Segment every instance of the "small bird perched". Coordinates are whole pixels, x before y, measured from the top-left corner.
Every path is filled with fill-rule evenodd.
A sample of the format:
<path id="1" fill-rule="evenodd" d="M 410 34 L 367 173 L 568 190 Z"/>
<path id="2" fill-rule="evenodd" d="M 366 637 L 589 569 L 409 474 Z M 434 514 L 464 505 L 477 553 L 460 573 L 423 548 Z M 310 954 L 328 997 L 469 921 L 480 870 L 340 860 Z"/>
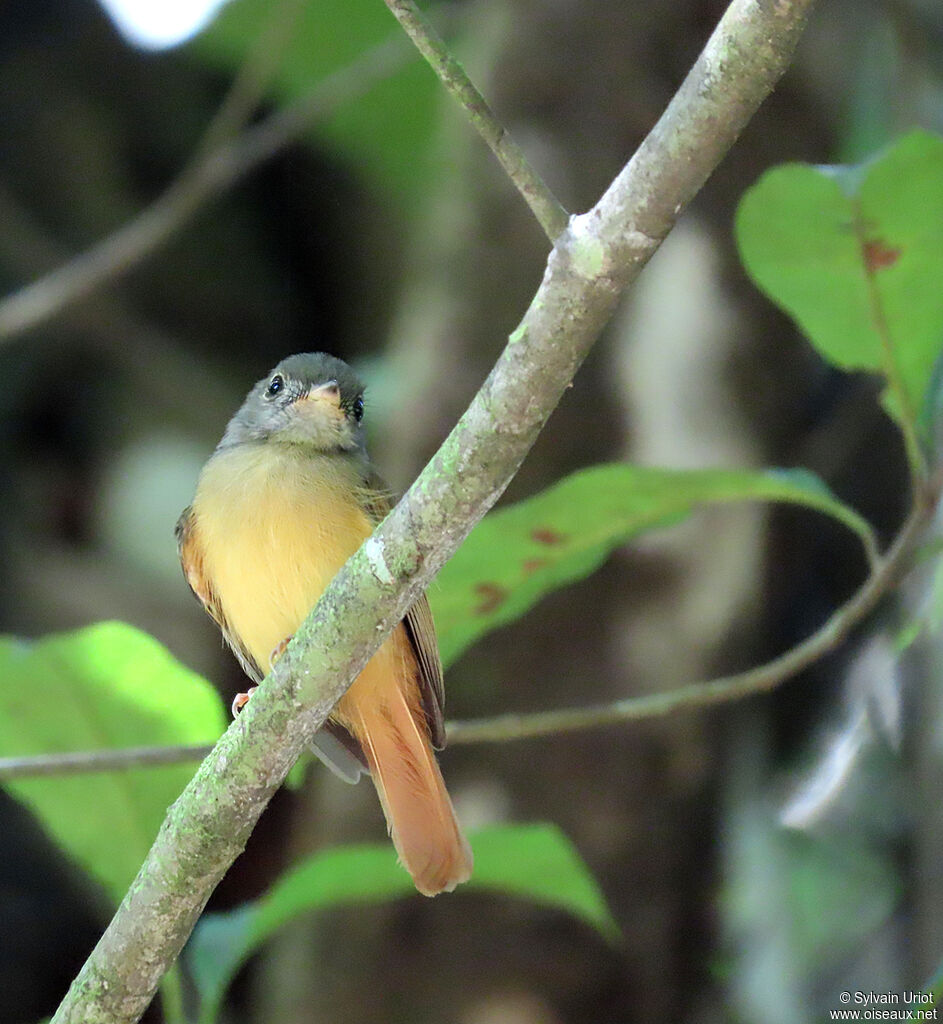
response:
<path id="1" fill-rule="evenodd" d="M 372 472 L 363 441 L 363 387 L 347 363 L 322 352 L 289 356 L 251 390 L 200 475 L 195 497 L 176 525 L 178 550 L 187 582 L 217 624 L 249 678 L 259 683 L 335 575 L 390 509 L 382 485 Z M 316 753 L 343 778 L 354 783 L 364 769 L 372 775 L 396 850 L 419 891 L 429 897 L 469 879 L 473 858 L 456 818 L 434 752 L 445 744 L 442 671 L 429 604 L 423 595 L 363 669 L 315 738 Z M 235 714 L 249 694 L 240 694 L 233 704 Z"/>

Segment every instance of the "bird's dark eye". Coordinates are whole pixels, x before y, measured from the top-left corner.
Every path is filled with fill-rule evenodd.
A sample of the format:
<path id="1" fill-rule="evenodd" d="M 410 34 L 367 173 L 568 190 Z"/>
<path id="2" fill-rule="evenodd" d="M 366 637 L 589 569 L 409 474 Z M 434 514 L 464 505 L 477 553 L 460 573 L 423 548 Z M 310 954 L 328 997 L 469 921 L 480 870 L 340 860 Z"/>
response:
<path id="1" fill-rule="evenodd" d="M 284 385 L 284 380 L 282 376 L 277 374 L 272 377 L 266 392 L 266 396 L 272 398 L 276 396 L 280 392 Z"/>
<path id="2" fill-rule="evenodd" d="M 364 402 L 362 397 L 357 397 L 352 405 L 352 413 L 355 419 L 358 423 L 362 420 L 364 412 Z"/>

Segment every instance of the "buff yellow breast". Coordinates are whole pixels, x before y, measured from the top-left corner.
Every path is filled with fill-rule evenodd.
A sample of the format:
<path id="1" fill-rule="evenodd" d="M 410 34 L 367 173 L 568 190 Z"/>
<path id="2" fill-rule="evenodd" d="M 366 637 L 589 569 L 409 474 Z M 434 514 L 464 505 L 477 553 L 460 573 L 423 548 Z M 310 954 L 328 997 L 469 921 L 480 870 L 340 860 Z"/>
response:
<path id="1" fill-rule="evenodd" d="M 202 472 L 193 506 L 199 529 L 205 571 L 221 601 L 230 628 L 242 641 L 264 673 L 268 672 L 270 657 L 279 644 L 294 633 L 338 570 L 372 531 L 373 525 L 356 501 L 358 485 L 352 465 L 329 456 L 313 456 L 289 445 L 240 445 L 214 455 Z"/>
<path id="2" fill-rule="evenodd" d="M 239 445 L 214 455 L 202 472 L 192 509 L 205 577 L 219 600 L 229 631 L 238 638 L 264 673 L 268 671 L 271 653 L 294 633 L 338 570 L 372 531 L 372 522 L 357 502 L 361 487 L 356 466 L 345 460 L 311 454 L 284 444 L 269 443 L 262 445 Z M 395 846 L 419 891 L 429 895 L 452 889 L 471 875 L 472 856 L 457 821 L 432 748 L 420 695 L 418 664 L 407 632 L 400 624 L 372 658 L 334 710 L 333 718 L 347 729 L 359 745 L 377 789 Z"/>

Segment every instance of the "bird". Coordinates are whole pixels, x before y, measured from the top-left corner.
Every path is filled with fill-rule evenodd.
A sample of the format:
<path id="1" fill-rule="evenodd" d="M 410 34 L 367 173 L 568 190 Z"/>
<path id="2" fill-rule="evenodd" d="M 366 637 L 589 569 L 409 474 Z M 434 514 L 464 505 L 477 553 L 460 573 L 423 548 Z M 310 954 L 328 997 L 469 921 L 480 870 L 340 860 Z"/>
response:
<path id="1" fill-rule="evenodd" d="M 349 364 L 325 352 L 290 355 L 253 386 L 200 473 L 194 498 L 175 525 L 178 551 L 186 582 L 212 618 L 249 678 L 258 685 L 337 572 L 390 509 L 390 496 L 369 462 L 364 440 L 364 387 Z M 364 771 L 372 776 L 397 855 L 421 894 L 431 896 L 453 889 L 472 875 L 473 858 L 449 797 L 435 753 L 445 744 L 443 675 L 432 615 L 424 594 L 411 608 L 359 674 L 314 739 L 314 750 L 341 778 L 354 783 Z M 245 703 L 254 687 L 233 702 L 234 715 Z"/>

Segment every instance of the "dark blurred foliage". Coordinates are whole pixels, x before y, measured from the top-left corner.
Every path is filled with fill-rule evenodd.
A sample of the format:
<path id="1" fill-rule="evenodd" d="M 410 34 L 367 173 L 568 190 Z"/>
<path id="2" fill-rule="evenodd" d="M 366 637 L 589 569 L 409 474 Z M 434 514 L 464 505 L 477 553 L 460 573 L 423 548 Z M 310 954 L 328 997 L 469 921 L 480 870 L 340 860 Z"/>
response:
<path id="1" fill-rule="evenodd" d="M 804 1021 L 834 1006 L 840 988 L 920 987 L 943 955 L 939 913 L 938 753 L 930 738 L 940 719 L 931 660 L 870 679 L 903 705 L 904 739 L 897 749 L 880 731 L 857 768 L 869 799 L 845 795 L 786 841 L 777 815 L 800 769 L 813 772 L 830 730 L 841 730 L 858 642 L 770 697 L 707 713 L 553 739 L 459 750 L 444 755 L 445 772 L 465 819 L 550 819 L 562 825 L 598 877 L 626 938 L 616 950 L 582 925 L 549 911 L 476 893 L 330 914 L 288 929 L 234 987 L 231 1021 L 456 1021 L 465 1024 L 571 1024 L 666 1020 Z M 322 348 L 367 364 L 375 392 L 374 449 L 381 470 L 404 487 L 468 401 L 538 283 L 547 246 L 523 205 L 443 97 L 433 171 L 410 218 L 338 152 L 301 141 L 204 209 L 168 246 L 118 281 L 0 348 L 0 626 L 27 636 L 116 616 L 149 630 L 229 695 L 244 684 L 177 573 L 171 529 L 199 468 L 248 386 L 287 352 Z M 907 504 L 902 449 L 869 381 L 831 372 L 748 284 L 733 254 L 730 226 L 736 199 L 764 168 L 779 161 L 857 158 L 912 123 L 941 128 L 943 17 L 931 2 L 834 0 L 814 15 L 795 66 L 712 179 L 592 355 L 510 490 L 513 500 L 591 462 L 631 457 L 655 463 L 808 465 L 890 536 Z M 620 557 L 467 654 L 447 680 L 452 717 L 589 702 L 661 689 L 765 660 L 809 634 L 859 582 L 865 567 L 851 540 L 807 512 L 716 512 Z M 38 0 L 0 6 L 0 286 L 9 292 L 112 231 L 158 194 L 187 161 L 229 84 L 189 49 L 146 55 L 125 45 L 92 0 Z M 613 4 L 607 0 L 467 0 L 462 50 L 470 70 L 570 210 L 589 207 L 660 113 L 725 6 L 713 0 Z M 23 1024 L 51 1012 L 108 913 L 17 807 L 0 803 L 0 1023 Z M 279 797 L 210 905 L 231 906 L 263 890 L 287 862 L 322 845 L 381 835 L 374 795 L 312 772 L 303 791 Z M 842 933 L 789 927 L 791 907 L 848 885 Z M 855 871 L 819 872 L 808 858 L 823 830 L 851 864 L 868 859 L 870 883 L 854 888 Z"/>

